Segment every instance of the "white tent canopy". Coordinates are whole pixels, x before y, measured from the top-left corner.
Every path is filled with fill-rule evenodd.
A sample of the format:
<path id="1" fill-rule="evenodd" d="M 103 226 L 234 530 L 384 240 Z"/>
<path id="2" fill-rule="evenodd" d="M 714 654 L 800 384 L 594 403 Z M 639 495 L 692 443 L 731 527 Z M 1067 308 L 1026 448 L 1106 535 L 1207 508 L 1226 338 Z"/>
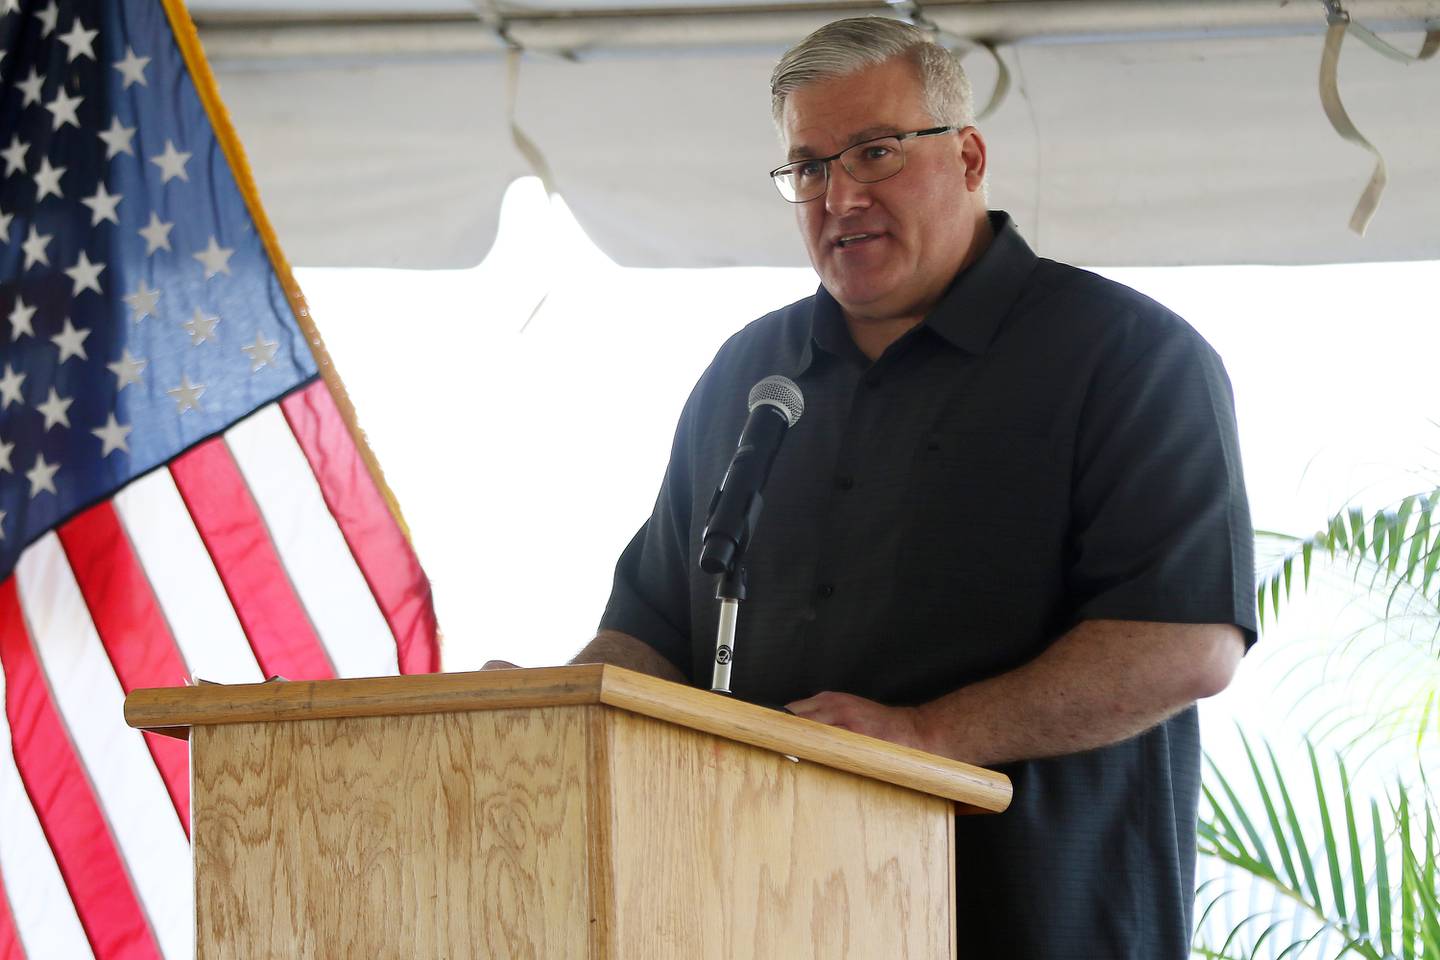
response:
<path id="1" fill-rule="evenodd" d="M 702 8 L 634 4 L 623 11 L 578 0 L 540 0 L 526 5 L 333 0 L 305 3 L 192 0 L 191 9 L 289 258 L 301 265 L 465 267 L 481 260 L 493 241 L 502 193 L 512 179 L 535 172 L 513 143 L 508 118 L 506 35 L 523 50 L 514 104 L 517 122 L 553 169 L 554 183 L 594 241 L 621 264 L 640 266 L 793 265 L 805 263 L 788 210 L 764 176 L 781 156 L 769 119 L 768 76 L 779 52 L 819 24 L 842 16 L 887 13 L 874 3 L 752 3 L 718 0 Z M 1357 126 L 1385 155 L 1390 185 L 1364 239 L 1346 228 L 1351 211 L 1372 170 L 1371 156 L 1337 136 L 1322 111 L 1317 80 L 1327 14 L 1320 1 L 971 0 L 924 5 L 924 14 L 950 36 L 989 43 L 1010 76 L 1010 91 L 980 127 L 990 146 L 990 204 L 1010 211 L 1043 255 L 1090 265 L 1340 262 L 1440 258 L 1440 60 L 1405 66 L 1349 38 L 1340 60 L 1339 91 Z M 1440 0 L 1349 0 L 1350 15 L 1413 53 L 1427 26 L 1440 28 Z M 995 58 L 978 43 L 959 43 L 982 106 L 1001 76 Z"/>

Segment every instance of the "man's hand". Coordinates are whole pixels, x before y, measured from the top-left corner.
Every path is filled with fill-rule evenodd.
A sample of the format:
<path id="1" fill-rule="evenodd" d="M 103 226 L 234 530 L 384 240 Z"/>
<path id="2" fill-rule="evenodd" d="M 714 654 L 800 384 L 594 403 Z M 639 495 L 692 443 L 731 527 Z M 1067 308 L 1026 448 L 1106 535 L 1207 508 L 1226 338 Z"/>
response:
<path id="1" fill-rule="evenodd" d="M 849 694 L 827 691 L 786 705 L 788 710 L 800 717 L 921 750 L 931 751 L 919 711 L 915 708 L 886 706 L 877 702 Z"/>
<path id="2" fill-rule="evenodd" d="M 517 664 L 502 660 L 489 660 L 480 669 L 485 671 L 511 669 L 520 669 Z"/>

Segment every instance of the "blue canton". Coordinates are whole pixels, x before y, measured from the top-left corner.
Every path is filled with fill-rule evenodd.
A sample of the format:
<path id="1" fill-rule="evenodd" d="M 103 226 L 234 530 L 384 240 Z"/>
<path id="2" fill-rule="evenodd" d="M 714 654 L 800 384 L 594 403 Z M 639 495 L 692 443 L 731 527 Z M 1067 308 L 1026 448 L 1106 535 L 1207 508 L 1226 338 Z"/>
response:
<path id="1" fill-rule="evenodd" d="M 75 513 L 111 496 L 124 485 L 312 379 L 318 372 L 158 0 L 65 1 L 0 0 L 0 580 L 9 575 L 24 547 Z"/>

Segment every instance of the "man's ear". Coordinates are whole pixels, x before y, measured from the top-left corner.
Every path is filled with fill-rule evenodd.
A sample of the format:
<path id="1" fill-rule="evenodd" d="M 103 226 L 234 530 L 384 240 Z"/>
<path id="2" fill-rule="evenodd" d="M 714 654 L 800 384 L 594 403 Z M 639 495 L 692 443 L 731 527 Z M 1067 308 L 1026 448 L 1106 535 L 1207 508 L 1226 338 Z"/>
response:
<path id="1" fill-rule="evenodd" d="M 987 149 L 983 137 L 975 127 L 971 126 L 962 129 L 958 134 L 960 155 L 965 167 L 965 179 L 967 190 L 975 192 L 980 190 L 985 177 L 987 158 Z"/>

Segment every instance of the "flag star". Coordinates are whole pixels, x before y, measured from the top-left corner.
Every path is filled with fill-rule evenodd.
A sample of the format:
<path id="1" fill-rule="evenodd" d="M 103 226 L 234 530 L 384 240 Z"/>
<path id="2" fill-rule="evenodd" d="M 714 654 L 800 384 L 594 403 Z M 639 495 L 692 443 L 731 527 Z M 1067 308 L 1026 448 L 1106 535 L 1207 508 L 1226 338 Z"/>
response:
<path id="1" fill-rule="evenodd" d="M 40 74 L 33 65 L 30 70 L 30 75 L 26 80 L 16 83 L 16 87 L 23 92 L 22 108 L 40 102 L 42 90 L 46 75 Z"/>
<path id="2" fill-rule="evenodd" d="M 17 341 L 21 335 L 34 336 L 32 320 L 37 308 L 33 306 L 27 306 L 21 297 L 17 295 L 15 303 L 8 317 L 11 325 L 11 342 Z"/>
<path id="3" fill-rule="evenodd" d="M 116 393 L 120 392 L 128 385 L 141 382 L 141 374 L 149 362 L 145 359 L 132 357 L 127 349 L 123 349 L 121 360 L 111 363 L 106 366 L 117 378 Z"/>
<path id="4" fill-rule="evenodd" d="M 0 5 L 0 13 L 20 12 L 19 0 L 3 0 L 3 5 Z M 3 62 L 3 52 L 0 52 L 0 62 Z"/>
<path id="5" fill-rule="evenodd" d="M 169 233 L 174 228 L 174 222 L 162 222 L 156 213 L 152 211 L 149 224 L 137 232 L 146 240 L 147 246 L 146 255 L 152 255 L 159 249 L 170 251 Z"/>
<path id="6" fill-rule="evenodd" d="M 98 136 L 106 145 L 106 159 L 110 160 L 122 153 L 134 155 L 132 143 L 136 128 L 124 126 L 116 115 L 112 120 L 109 130 L 98 132 Z"/>
<path id="7" fill-rule="evenodd" d="M 83 360 L 89 360 L 83 345 L 92 331 L 88 329 L 76 329 L 68 316 L 64 322 L 64 327 L 60 333 L 50 338 L 60 351 L 60 357 L 58 363 L 62 364 L 71 357 L 77 356 Z"/>
<path id="8" fill-rule="evenodd" d="M 106 267 L 106 263 L 93 263 L 89 261 L 87 253 L 82 249 L 74 266 L 62 271 L 73 280 L 72 296 L 77 296 L 82 290 L 89 289 L 97 293 L 102 293 L 101 287 L 98 280 L 99 275 Z"/>
<path id="9" fill-rule="evenodd" d="M 242 346 L 241 350 L 251 359 L 251 374 L 257 372 L 265 366 L 273 363 L 278 347 L 278 342 L 266 340 L 262 332 L 257 330 L 255 341 L 253 344 Z"/>
<path id="10" fill-rule="evenodd" d="M 6 512 L 0 509 L 0 541 L 4 541 L 4 535 L 3 524 L 6 517 Z"/>
<path id="11" fill-rule="evenodd" d="M 25 158 L 29 148 L 29 143 L 20 140 L 18 134 L 13 135 L 9 147 L 0 152 L 0 158 L 4 159 L 6 166 L 5 176 L 8 177 L 16 173 L 25 171 Z"/>
<path id="12" fill-rule="evenodd" d="M 53 117 L 53 130 L 58 131 L 65 123 L 69 123 L 79 128 L 79 122 L 76 110 L 85 98 L 77 96 L 71 97 L 61 87 L 50 102 L 45 104 L 45 108 L 51 112 Z"/>
<path id="13" fill-rule="evenodd" d="M 133 425 L 122 425 L 118 423 L 113 412 L 108 415 L 107 423 L 103 427 L 92 429 L 91 433 L 102 441 L 103 448 L 101 454 L 102 459 L 117 450 L 128 453 L 127 435 L 133 430 Z"/>
<path id="14" fill-rule="evenodd" d="M 125 58 L 113 64 L 114 69 L 120 72 L 124 80 L 124 88 L 127 89 L 136 82 L 143 86 L 149 86 L 144 75 L 144 70 L 150 61 L 151 57 L 140 57 L 136 55 L 131 47 L 127 45 Z"/>
<path id="15" fill-rule="evenodd" d="M 208 340 L 216 339 L 215 328 L 220 321 L 220 316 L 206 316 L 201 309 L 197 307 L 191 319 L 182 323 L 183 328 L 191 335 L 193 345 L 198 345 Z"/>
<path id="16" fill-rule="evenodd" d="M 39 404 L 36 408 L 45 418 L 44 430 L 48 431 L 57 425 L 69 427 L 68 408 L 73 404 L 73 398 L 61 398 L 53 386 L 49 390 L 49 395 L 45 403 Z"/>
<path id="17" fill-rule="evenodd" d="M 230 275 L 229 260 L 235 249 L 219 247 L 216 239 L 212 234 L 206 249 L 191 255 L 205 266 L 205 279 L 209 279 L 220 273 Z"/>
<path id="18" fill-rule="evenodd" d="M 33 14 L 42 24 L 42 38 L 47 37 L 56 29 L 59 11 L 56 1 L 52 0 L 44 9 Z"/>
<path id="19" fill-rule="evenodd" d="M 13 219 L 14 214 L 7 214 L 0 208 L 0 242 L 9 244 L 9 226 Z"/>
<path id="20" fill-rule="evenodd" d="M 188 152 L 178 151 L 172 141 L 167 138 L 164 151 L 159 155 L 150 158 L 151 162 L 159 166 L 162 172 L 162 183 L 167 183 L 172 179 L 177 177 L 182 180 L 188 182 L 188 176 L 185 170 L 185 165 L 192 154 Z"/>
<path id="21" fill-rule="evenodd" d="M 63 192 L 60 187 L 60 180 L 68 168 L 64 167 L 53 167 L 47 157 L 42 157 L 40 167 L 33 176 L 37 190 L 36 203 L 51 194 L 59 198 L 63 198 Z"/>
<path id="22" fill-rule="evenodd" d="M 61 34 L 58 38 L 68 48 L 67 62 L 72 62 L 79 57 L 84 56 L 94 60 L 93 42 L 98 34 L 98 30 L 86 30 L 81 19 L 77 16 L 70 31 L 65 34 Z"/>
<path id="23" fill-rule="evenodd" d="M 15 446 L 14 442 L 7 443 L 0 439 L 0 472 L 13 473 L 11 455 Z"/>
<path id="24" fill-rule="evenodd" d="M 181 384 L 175 388 L 165 391 L 177 402 L 177 415 L 192 409 L 200 410 L 199 399 L 206 389 L 204 384 L 192 384 L 187 375 L 183 375 Z"/>
<path id="25" fill-rule="evenodd" d="M 137 323 L 146 316 L 153 316 L 160 296 L 160 291 L 149 287 L 145 280 L 141 279 L 133 293 L 125 295 L 122 299 L 132 310 L 132 320 Z"/>
<path id="26" fill-rule="evenodd" d="M 116 210 L 119 202 L 123 199 L 123 194 L 109 194 L 104 183 L 100 181 L 97 185 L 96 192 L 90 196 L 82 199 L 81 203 L 90 208 L 92 212 L 92 227 L 98 225 L 102 220 L 107 220 L 118 225 L 118 216 Z"/>
<path id="27" fill-rule="evenodd" d="M 54 476 L 59 468 L 59 464 L 48 464 L 42 454 L 38 454 L 34 465 L 31 470 L 26 472 L 26 477 L 31 482 L 30 495 L 32 499 L 44 490 L 52 494 L 58 493 L 54 483 Z"/>
<path id="28" fill-rule="evenodd" d="M 24 269 L 28 269 L 36 263 L 49 266 L 48 256 L 45 250 L 53 235 L 48 234 L 40 235 L 33 224 L 31 224 L 28 237 L 22 245 L 25 255 L 25 262 Z"/>
<path id="29" fill-rule="evenodd" d="M 6 363 L 4 376 L 0 378 L 0 410 L 7 409 L 12 402 L 24 404 L 23 397 L 21 393 L 21 387 L 27 376 L 27 373 L 13 371 L 11 364 Z"/>

